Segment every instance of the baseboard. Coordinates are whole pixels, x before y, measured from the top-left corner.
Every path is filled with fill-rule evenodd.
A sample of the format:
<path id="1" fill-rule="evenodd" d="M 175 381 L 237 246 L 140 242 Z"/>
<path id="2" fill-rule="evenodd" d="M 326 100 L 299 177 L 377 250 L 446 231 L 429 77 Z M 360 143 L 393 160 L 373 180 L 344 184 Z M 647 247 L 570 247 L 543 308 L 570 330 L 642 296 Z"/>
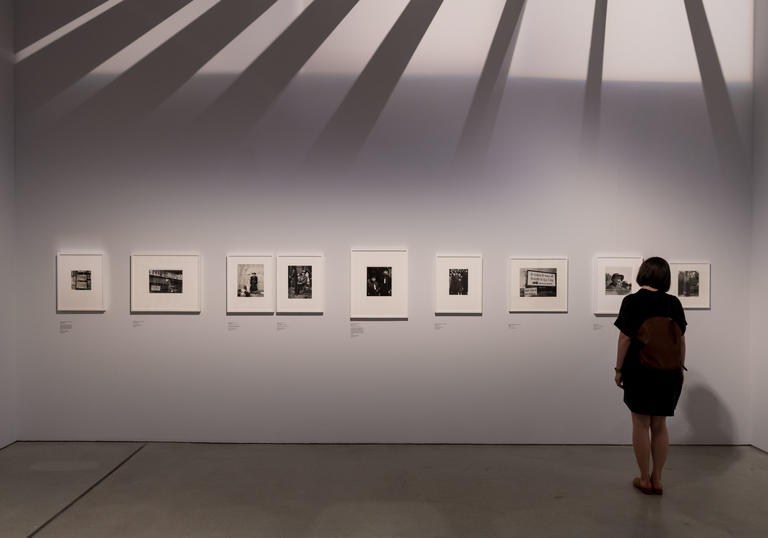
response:
<path id="1" fill-rule="evenodd" d="M 440 446 L 515 447 L 632 447 L 631 443 L 483 443 L 461 442 L 299 442 L 268 442 L 205 441 L 167 440 L 159 439 L 149 440 L 127 439 L 115 439 L 111 440 L 99 439 L 57 439 L 25 439 L 14 441 L 11 445 L 17 443 L 119 443 L 152 444 L 188 444 L 211 445 L 248 445 L 271 446 Z M 681 444 L 671 443 L 671 447 L 752 447 L 763 452 L 767 452 L 759 447 L 746 443 L 697 443 Z"/>

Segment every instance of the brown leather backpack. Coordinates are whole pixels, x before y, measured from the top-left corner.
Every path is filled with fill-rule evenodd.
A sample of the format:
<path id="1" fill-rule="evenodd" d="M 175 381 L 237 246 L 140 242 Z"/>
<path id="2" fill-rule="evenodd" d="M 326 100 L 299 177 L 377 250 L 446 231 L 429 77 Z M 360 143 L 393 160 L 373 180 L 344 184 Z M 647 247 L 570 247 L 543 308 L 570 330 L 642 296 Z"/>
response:
<path id="1" fill-rule="evenodd" d="M 640 327 L 635 338 L 643 345 L 639 352 L 640 363 L 647 368 L 668 371 L 678 370 L 684 367 L 682 363 L 682 331 L 676 322 L 671 317 L 653 317 L 646 320 Z"/>

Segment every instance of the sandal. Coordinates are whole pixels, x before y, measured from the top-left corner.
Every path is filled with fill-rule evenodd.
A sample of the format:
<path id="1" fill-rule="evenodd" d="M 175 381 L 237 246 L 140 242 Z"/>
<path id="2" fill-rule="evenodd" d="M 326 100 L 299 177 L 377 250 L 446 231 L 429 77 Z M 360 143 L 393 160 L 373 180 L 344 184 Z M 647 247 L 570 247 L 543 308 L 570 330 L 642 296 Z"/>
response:
<path id="1" fill-rule="evenodd" d="M 657 495 L 663 495 L 663 487 L 661 483 L 662 482 L 657 482 L 658 486 L 652 482 L 652 485 L 653 493 Z"/>
<path id="2" fill-rule="evenodd" d="M 652 486 L 649 487 L 643 486 L 640 477 L 634 478 L 632 483 L 635 488 L 639 490 L 646 495 L 651 495 L 655 492 Z"/>

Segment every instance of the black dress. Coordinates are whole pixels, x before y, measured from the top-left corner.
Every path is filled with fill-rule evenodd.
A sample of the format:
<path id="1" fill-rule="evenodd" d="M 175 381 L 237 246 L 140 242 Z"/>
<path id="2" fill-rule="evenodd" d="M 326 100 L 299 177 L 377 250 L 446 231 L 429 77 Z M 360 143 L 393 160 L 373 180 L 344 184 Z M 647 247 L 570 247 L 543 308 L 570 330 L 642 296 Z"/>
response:
<path id="1" fill-rule="evenodd" d="M 687 324 L 682 306 L 678 298 L 663 292 L 655 292 L 642 288 L 637 293 L 625 297 L 615 324 L 621 332 L 632 338 L 631 343 L 622 367 L 622 377 L 624 388 L 624 402 L 633 413 L 654 416 L 673 416 L 682 389 L 683 381 L 682 370 L 664 371 L 643 367 L 639 359 L 639 351 L 642 346 L 636 338 L 637 331 L 646 319 L 658 316 L 671 317 L 685 334 Z"/>

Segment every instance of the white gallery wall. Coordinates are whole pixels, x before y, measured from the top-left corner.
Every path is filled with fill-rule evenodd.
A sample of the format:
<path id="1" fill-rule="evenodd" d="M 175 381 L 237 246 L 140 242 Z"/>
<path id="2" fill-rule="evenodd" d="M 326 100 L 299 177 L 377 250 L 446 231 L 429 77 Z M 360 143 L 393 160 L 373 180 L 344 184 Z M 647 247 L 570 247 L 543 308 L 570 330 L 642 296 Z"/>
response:
<path id="1" fill-rule="evenodd" d="M 12 4 L 11 0 L 1 0 L 0 5 L 0 253 L 0 343 L 0 448 L 16 439 L 16 402 L 15 387 L 16 383 L 15 360 L 15 294 L 16 290 L 15 273 L 15 212 L 14 189 L 14 143 L 13 78 L 13 29 Z"/>
<path id="2" fill-rule="evenodd" d="M 765 267 L 768 262 L 768 195 L 768 65 L 768 7 L 765 3 L 757 2 L 755 8 L 755 114 L 754 171 L 755 183 L 753 205 L 754 234 L 753 239 L 753 260 L 751 282 L 760 282 Z M 752 332 L 751 336 L 753 425 L 754 423 L 753 444 L 768 451 L 768 343 L 764 337 L 765 326 L 768 321 L 768 293 L 759 286 L 755 286 L 752 295 L 751 316 Z"/>
<path id="3" fill-rule="evenodd" d="M 24 439 L 114 439 L 297 442 L 627 443 L 630 439 L 629 415 L 612 380 L 617 335 L 612 318 L 592 315 L 592 263 L 595 255 L 661 255 L 671 260 L 712 262 L 712 310 L 689 312 L 689 366 L 684 393 L 671 427 L 674 443 L 751 443 L 752 437 L 750 329 L 750 287 L 737 284 L 749 268 L 752 249 L 752 183 L 734 154 L 750 152 L 752 127 L 752 2 L 704 2 L 728 93 L 705 92 L 683 2 L 611 0 L 607 14 L 599 129 L 584 135 L 585 93 L 595 1 L 531 1 L 524 11 L 509 65 L 488 76 L 486 58 L 506 2 L 435 1 L 436 13 L 407 13 L 427 29 L 403 61 L 402 48 L 382 46 L 408 2 L 325 2 L 346 14 L 317 12 L 308 23 L 301 15 L 317 3 L 279 0 L 244 28 L 214 18 L 222 45 L 213 51 L 194 38 L 216 2 L 180 1 L 176 12 L 157 15 L 157 24 L 120 44 L 107 19 L 92 18 L 91 27 L 20 53 L 17 74 L 18 299 L 18 437 Z M 327 304 L 324 316 L 226 316 L 225 311 L 225 255 L 324 253 L 327 259 Z M 146 251 L 199 251 L 203 259 L 203 312 L 199 315 L 132 315 L 129 311 L 129 254 Z M 350 248 L 408 248 L 410 264 L 409 320 L 349 322 Z M 506 313 L 507 261 L 510 256 L 569 257 L 569 313 L 524 315 Z M 56 314 L 55 253 L 81 250 L 107 253 L 107 313 Z M 484 315 L 435 317 L 433 263 L 436 253 L 484 255 Z M 476 158 L 455 157 L 467 131 Z M 479 86 L 491 96 L 473 108 Z M 476 132 L 464 127 L 477 113 Z"/>

